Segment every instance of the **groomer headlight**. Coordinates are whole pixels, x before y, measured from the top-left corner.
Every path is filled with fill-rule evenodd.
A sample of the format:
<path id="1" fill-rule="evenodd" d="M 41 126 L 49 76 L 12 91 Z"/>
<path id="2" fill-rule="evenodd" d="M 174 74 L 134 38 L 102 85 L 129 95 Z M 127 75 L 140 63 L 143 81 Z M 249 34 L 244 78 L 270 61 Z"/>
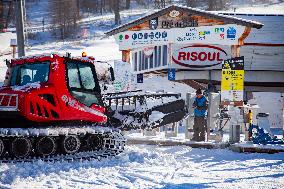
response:
<path id="1" fill-rule="evenodd" d="M 87 57 L 87 53 L 86 52 L 82 52 L 82 57 Z"/>

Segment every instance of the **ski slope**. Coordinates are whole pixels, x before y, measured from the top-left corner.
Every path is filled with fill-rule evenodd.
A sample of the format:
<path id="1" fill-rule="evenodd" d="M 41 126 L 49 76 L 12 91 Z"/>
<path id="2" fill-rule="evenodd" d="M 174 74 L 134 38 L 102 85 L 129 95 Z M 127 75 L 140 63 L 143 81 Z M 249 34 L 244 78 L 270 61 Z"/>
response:
<path id="1" fill-rule="evenodd" d="M 85 162 L 76 162 L 68 163 L 64 162 L 46 163 L 39 161 L 32 163 L 6 164 L 0 165 L 0 188 L 101 188 L 204 188 L 275 188 L 284 188 L 284 154 L 240 154 L 225 150 L 192 149 L 188 147 L 177 146 L 173 147 L 163 147 L 139 145 L 137 146 L 128 146 L 125 152 L 116 158 L 99 161 Z"/>

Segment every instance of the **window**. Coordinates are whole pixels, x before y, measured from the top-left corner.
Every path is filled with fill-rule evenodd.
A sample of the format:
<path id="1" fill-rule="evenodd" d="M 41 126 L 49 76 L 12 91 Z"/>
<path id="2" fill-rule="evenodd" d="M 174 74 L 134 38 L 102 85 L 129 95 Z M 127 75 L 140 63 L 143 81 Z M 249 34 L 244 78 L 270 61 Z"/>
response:
<path id="1" fill-rule="evenodd" d="M 74 63 L 69 63 L 68 65 L 67 63 L 68 73 L 68 83 L 70 88 L 81 88 L 81 86 L 80 82 L 78 68 L 77 70 L 77 65 Z"/>
<path id="2" fill-rule="evenodd" d="M 12 74 L 11 79 L 10 86 L 16 86 L 14 85 L 21 86 L 25 85 L 29 83 L 33 83 L 37 82 L 42 83 L 47 82 L 49 77 L 49 70 L 50 62 L 48 61 L 44 62 L 41 62 L 31 63 L 14 66 L 12 69 Z"/>
<path id="3" fill-rule="evenodd" d="M 157 67 L 158 63 L 158 54 L 159 56 L 157 48 L 159 47 L 155 46 L 154 51 L 155 56 L 154 67 Z"/>
<path id="4" fill-rule="evenodd" d="M 143 52 L 139 51 L 139 71 L 143 70 L 142 69 L 142 53 Z"/>
<path id="5" fill-rule="evenodd" d="M 91 106 L 93 104 L 102 104 L 101 99 L 100 92 L 100 88 L 98 84 L 97 78 L 95 74 L 96 74 L 94 67 L 91 63 L 84 63 L 76 61 L 71 61 L 73 62 L 67 62 L 67 72 L 68 84 L 71 95 L 79 101 L 87 106 Z"/>
<path id="6" fill-rule="evenodd" d="M 157 49 L 158 53 L 157 51 L 158 55 L 158 58 L 157 67 L 161 66 L 161 57 L 162 55 L 161 48 L 162 50 L 161 46 L 158 46 L 158 51 Z"/>
<path id="7" fill-rule="evenodd" d="M 149 66 L 150 69 L 153 68 L 153 53 L 149 58 L 150 65 Z"/>
<path id="8" fill-rule="evenodd" d="M 137 59 L 137 52 L 135 52 L 134 55 L 134 62 L 133 60 L 134 66 L 134 71 L 137 71 L 137 62 L 138 64 Z"/>
<path id="9" fill-rule="evenodd" d="M 82 85 L 84 89 L 91 90 L 95 89 L 96 86 L 95 81 L 91 67 L 88 65 L 82 64 L 78 64 L 79 68 L 80 75 L 81 77 Z"/>
<path id="10" fill-rule="evenodd" d="M 148 67 L 149 57 L 145 57 L 145 68 L 147 71 Z"/>
<path id="11" fill-rule="evenodd" d="M 168 54 L 167 49 L 168 51 L 167 46 L 168 45 L 163 45 L 163 66 L 166 66 L 167 65 L 167 61 L 169 60 L 167 60 Z"/>
<path id="12" fill-rule="evenodd" d="M 161 46 L 155 46 L 153 52 L 150 56 L 147 56 L 145 55 L 143 50 L 141 49 L 134 52 L 133 52 L 132 56 L 132 60 L 133 66 L 134 71 L 141 71 L 156 68 L 162 66 L 166 66 L 168 63 L 168 49 L 167 45 L 163 45 Z"/>
<path id="13" fill-rule="evenodd" d="M 142 62 L 141 60 L 142 66 L 142 70 L 145 70 L 145 55 L 143 51 L 141 51 L 142 53 Z"/>

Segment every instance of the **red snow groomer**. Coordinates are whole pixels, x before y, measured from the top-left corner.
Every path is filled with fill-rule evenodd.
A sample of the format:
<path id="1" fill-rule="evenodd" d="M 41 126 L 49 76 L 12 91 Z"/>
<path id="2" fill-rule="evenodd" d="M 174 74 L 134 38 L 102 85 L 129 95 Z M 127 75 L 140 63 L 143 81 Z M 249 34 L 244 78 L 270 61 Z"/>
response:
<path id="1" fill-rule="evenodd" d="M 181 120 L 185 115 L 185 105 L 179 94 L 130 92 L 102 94 L 101 87 L 111 83 L 114 79 L 113 69 L 109 65 L 103 76 L 98 70 L 104 62 L 95 61 L 93 57 L 71 57 L 69 53 L 65 56 L 54 54 L 28 57 L 6 61 L 8 68 L 4 84 L 0 89 L 0 161 L 29 161 L 39 158 L 49 160 L 64 156 L 72 159 L 76 157 L 82 158 L 87 157 L 96 158 L 116 155 L 122 152 L 126 141 L 119 130 L 126 130 L 156 127 Z"/>

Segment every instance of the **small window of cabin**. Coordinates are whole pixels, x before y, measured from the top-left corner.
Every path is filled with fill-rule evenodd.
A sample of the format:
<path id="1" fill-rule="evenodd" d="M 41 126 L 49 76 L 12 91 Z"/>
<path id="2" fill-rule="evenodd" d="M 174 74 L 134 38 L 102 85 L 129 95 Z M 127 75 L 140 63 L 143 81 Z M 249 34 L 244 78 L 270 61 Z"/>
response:
<path id="1" fill-rule="evenodd" d="M 143 49 L 136 50 L 132 52 L 132 60 L 133 70 L 136 71 L 142 71 L 149 70 L 161 67 L 164 67 L 168 65 L 168 61 L 169 57 L 168 52 L 168 46 L 166 45 L 162 45 L 160 46 L 155 46 L 152 54 L 148 56 L 143 52 Z"/>

